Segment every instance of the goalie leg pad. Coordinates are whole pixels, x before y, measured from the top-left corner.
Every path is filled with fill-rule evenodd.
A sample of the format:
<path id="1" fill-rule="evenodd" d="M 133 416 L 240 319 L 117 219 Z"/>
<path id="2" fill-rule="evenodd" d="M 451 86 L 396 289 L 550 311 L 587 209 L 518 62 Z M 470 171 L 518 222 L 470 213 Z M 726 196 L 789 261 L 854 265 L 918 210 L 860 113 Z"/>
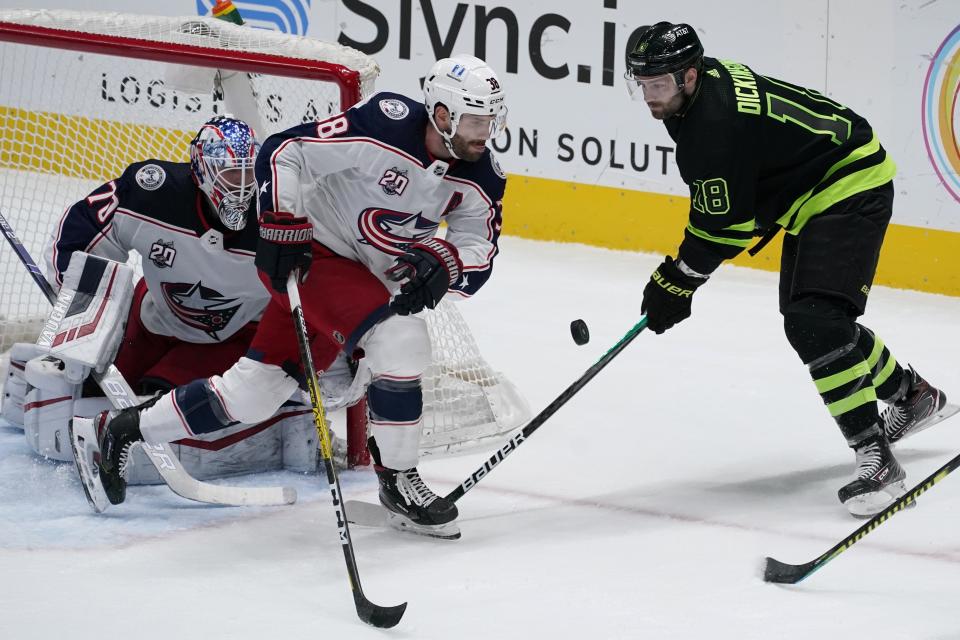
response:
<path id="1" fill-rule="evenodd" d="M 52 354 L 63 360 L 67 365 L 67 373 L 71 382 L 82 382 L 88 367 L 102 371 L 114 361 L 124 333 L 122 327 L 128 315 L 133 295 L 133 267 L 77 251 L 72 254 L 68 268 L 64 274 L 61 290 L 37 341 L 39 345 L 49 347 Z"/>
<path id="2" fill-rule="evenodd" d="M 28 384 L 25 373 L 27 363 L 35 357 L 46 354 L 48 350 L 31 343 L 14 343 L 9 352 L 9 362 L 6 376 L 4 381 L 2 406 L 0 406 L 0 416 L 11 424 L 23 428 L 24 424 L 24 406 L 28 389 Z"/>
<path id="3" fill-rule="evenodd" d="M 30 360 L 25 366 L 25 379 L 28 389 L 25 402 L 24 421 L 25 436 L 30 447 L 37 454 L 54 460 L 73 461 L 73 454 L 69 439 L 69 422 L 75 417 L 92 417 L 112 407 L 105 397 L 79 398 L 82 386 L 70 382 L 66 373 L 60 365 L 60 361 L 51 357 L 43 356 Z"/>
<path id="4" fill-rule="evenodd" d="M 283 469 L 303 473 L 313 473 L 318 469 L 319 461 L 319 441 L 311 407 L 307 405 L 290 403 L 282 408 L 280 413 L 285 416 L 281 423 Z"/>
<path id="5" fill-rule="evenodd" d="M 74 400 L 79 394 L 79 385 L 73 384 L 66 380 L 59 360 L 44 356 L 33 359 L 26 363 L 25 378 L 28 384 L 28 389 L 24 403 L 23 424 L 27 442 L 35 453 L 55 460 L 68 461 L 73 460 L 69 439 L 68 424 L 74 415 Z"/>
<path id="6" fill-rule="evenodd" d="M 306 473 L 316 472 L 319 458 L 316 433 L 312 421 L 312 410 L 304 405 L 290 402 L 284 405 L 276 414 L 265 421 L 254 425 L 234 423 L 218 431 L 180 439 L 170 444 L 171 449 L 191 476 L 202 480 L 283 469 Z M 156 484 L 162 481 L 143 451 L 138 447 L 133 450 L 127 470 L 127 485 Z"/>

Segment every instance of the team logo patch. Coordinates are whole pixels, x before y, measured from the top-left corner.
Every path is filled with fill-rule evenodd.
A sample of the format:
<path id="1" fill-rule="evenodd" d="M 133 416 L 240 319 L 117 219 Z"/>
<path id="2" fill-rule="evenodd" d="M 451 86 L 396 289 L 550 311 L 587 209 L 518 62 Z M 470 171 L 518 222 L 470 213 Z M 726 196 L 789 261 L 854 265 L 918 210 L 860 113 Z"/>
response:
<path id="1" fill-rule="evenodd" d="M 173 241 L 165 241 L 159 239 L 151 245 L 149 252 L 148 259 L 152 261 L 158 268 L 165 268 L 172 267 L 176 256 L 176 252 Z"/>
<path id="2" fill-rule="evenodd" d="M 490 153 L 491 166 L 496 175 L 502 179 L 506 179 L 506 176 L 499 163 L 495 157 L 493 153 Z"/>
<path id="3" fill-rule="evenodd" d="M 219 340 L 218 332 L 225 329 L 242 304 L 237 302 L 237 298 L 226 298 L 219 291 L 203 286 L 201 282 L 193 283 L 162 282 L 161 289 L 165 300 L 176 317 L 189 326 L 205 332 L 213 339 Z"/>
<path id="4" fill-rule="evenodd" d="M 396 167 L 393 167 L 385 172 L 378 183 L 387 195 L 398 196 L 402 195 L 409 181 L 406 170 L 402 170 Z"/>
<path id="5" fill-rule="evenodd" d="M 406 117 L 409 113 L 409 109 L 406 104 L 399 100 L 395 99 L 384 99 L 379 101 L 379 105 L 384 114 L 388 117 L 395 120 L 400 120 Z"/>
<path id="6" fill-rule="evenodd" d="M 397 256 L 405 253 L 411 244 L 433 236 L 440 223 L 423 218 L 422 212 L 414 214 L 379 208 L 368 208 L 361 213 L 358 219 L 359 242 L 370 245 L 391 256 Z"/>
<path id="7" fill-rule="evenodd" d="M 463 78 L 467 70 L 463 65 L 459 64 L 455 64 L 452 68 L 446 75 L 448 77 L 458 82 L 463 82 Z"/>
<path id="8" fill-rule="evenodd" d="M 337 342 L 338 343 L 342 345 L 346 342 L 345 338 L 342 333 L 336 330 L 333 331 L 333 336 L 334 338 Z"/>
<path id="9" fill-rule="evenodd" d="M 165 170 L 160 166 L 153 164 L 149 164 L 140 168 L 137 172 L 135 178 L 140 187 L 145 190 L 150 191 L 156 190 L 165 182 L 166 176 Z"/>

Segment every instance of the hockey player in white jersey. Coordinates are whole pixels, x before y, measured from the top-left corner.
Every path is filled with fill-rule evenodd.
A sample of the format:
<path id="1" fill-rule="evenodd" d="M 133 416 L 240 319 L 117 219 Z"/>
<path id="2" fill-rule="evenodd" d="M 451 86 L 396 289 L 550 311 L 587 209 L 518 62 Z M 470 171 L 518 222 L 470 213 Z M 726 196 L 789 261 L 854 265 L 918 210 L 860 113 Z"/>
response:
<path id="1" fill-rule="evenodd" d="M 143 275 L 137 286 L 122 345 L 114 364 L 138 393 L 167 390 L 196 378 L 224 371 L 245 353 L 270 295 L 257 279 L 253 261 L 257 239 L 254 163 L 259 146 L 253 130 L 241 120 L 219 116 L 205 123 L 190 144 L 190 163 L 151 159 L 130 165 L 118 179 L 111 180 L 68 209 L 60 219 L 46 253 L 48 279 L 57 289 L 74 251 L 82 251 L 126 263 L 132 250 L 141 254 Z"/>
<path id="2" fill-rule="evenodd" d="M 133 250 L 141 255 L 143 276 L 136 287 L 115 364 L 135 392 L 144 395 L 170 389 L 200 377 L 222 373 L 246 353 L 271 295 L 258 279 L 254 261 L 258 236 L 254 163 L 260 145 L 253 130 L 243 121 L 220 115 L 203 124 L 189 146 L 190 162 L 176 162 L 154 159 L 133 163 L 117 178 L 109 181 L 66 209 L 54 230 L 45 254 L 47 275 L 54 288 L 59 288 L 72 256 L 80 251 L 125 263 Z M 62 365 L 45 357 L 46 349 L 24 343 L 12 349 L 12 375 L 5 383 L 4 415 L 24 427 L 28 442 L 40 455 L 65 461 L 73 459 L 66 438 L 68 421 L 75 415 L 92 415 L 107 402 L 96 393 L 85 399 L 65 377 Z M 204 477 L 285 467 L 311 471 L 316 465 L 316 437 L 303 403 L 289 403 L 273 417 L 271 430 L 235 427 L 218 442 L 193 440 L 181 442 L 181 458 L 192 473 Z M 132 479 L 136 482 L 157 481 L 152 465 L 137 466 Z"/>
<path id="3" fill-rule="evenodd" d="M 446 295 L 471 297 L 490 277 L 500 231 L 505 176 L 486 144 L 505 128 L 504 92 L 493 69 L 473 56 L 462 55 L 437 61 L 424 80 L 424 103 L 393 93 L 380 93 L 339 115 L 269 137 L 256 163 L 261 217 L 256 263 L 273 293 L 248 354 L 223 375 L 195 381 L 162 397 L 154 406 L 101 415 L 98 425 L 102 459 L 99 475 L 112 501 L 123 500 L 122 454 L 134 441 L 163 442 L 221 428 L 230 420 L 255 421 L 271 414 L 304 380 L 285 287 L 288 274 L 299 269 L 303 306 L 318 370 L 325 370 L 341 351 L 363 350 L 357 381 L 368 384 L 369 443 L 380 485 L 380 498 L 396 527 L 447 538 L 459 537 L 456 505 L 431 492 L 417 471 L 422 412 L 421 377 L 431 358 L 425 321 L 414 314 L 434 306 Z M 445 239 L 434 237 L 442 220 L 448 224 Z"/>

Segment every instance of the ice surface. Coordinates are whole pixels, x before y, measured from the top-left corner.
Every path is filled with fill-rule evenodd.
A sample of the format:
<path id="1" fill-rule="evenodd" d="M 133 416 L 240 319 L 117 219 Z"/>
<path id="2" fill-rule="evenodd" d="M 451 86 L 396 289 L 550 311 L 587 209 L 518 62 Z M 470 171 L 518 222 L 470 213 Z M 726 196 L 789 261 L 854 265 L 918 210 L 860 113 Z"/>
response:
<path id="1" fill-rule="evenodd" d="M 960 565 L 960 478 L 949 477 L 920 499 L 918 507 L 893 518 L 800 586 L 784 587 L 762 583 L 757 566 L 766 554 L 790 563 L 811 560 L 859 526 L 835 499 L 854 460 L 817 396 L 806 371 L 782 336 L 775 275 L 725 266 L 695 296 L 693 317 L 661 337 L 645 332 L 506 461 L 460 501 L 462 540 L 447 543 L 384 530 L 352 529 L 366 596 L 380 604 L 411 603 L 399 627 L 387 632 L 363 626 L 355 616 L 329 498 L 320 478 L 278 473 L 231 480 L 256 485 L 293 484 L 302 500 L 290 508 L 215 508 L 185 502 L 162 487 L 131 487 L 127 503 L 98 517 L 89 511 L 71 466 L 40 461 L 31 456 L 18 431 L 0 427 L 0 638 L 230 638 L 571 639 L 653 638 L 822 639 L 861 637 L 946 640 L 959 637 Z M 538 412 L 585 371 L 638 320 L 642 287 L 661 257 L 504 238 L 492 281 L 476 298 L 460 305 L 487 359 L 518 384 Z M 960 400 L 960 299 L 875 287 L 864 321 L 894 350 L 894 354 Z M 911 486 L 960 451 L 960 419 L 954 418 L 899 445 Z M 421 473 L 439 491 L 448 491 L 483 462 L 483 454 L 424 462 Z M 342 474 L 345 497 L 375 500 L 375 479 L 368 470 Z M 590 327 L 591 343 L 577 347 L 569 335 L 569 322 L 582 317 Z"/>

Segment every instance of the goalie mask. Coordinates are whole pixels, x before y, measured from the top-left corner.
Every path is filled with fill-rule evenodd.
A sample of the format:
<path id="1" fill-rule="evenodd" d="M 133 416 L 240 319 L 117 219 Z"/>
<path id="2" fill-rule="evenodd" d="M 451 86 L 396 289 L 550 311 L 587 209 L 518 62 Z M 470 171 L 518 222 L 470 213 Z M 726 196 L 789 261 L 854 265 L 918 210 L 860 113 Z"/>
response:
<path id="1" fill-rule="evenodd" d="M 506 127 L 507 108 L 505 104 L 505 94 L 494 71 L 482 60 L 471 55 L 461 54 L 453 57 L 438 60 L 427 74 L 423 86 L 426 107 L 431 123 L 440 134 L 448 151 L 456 158 L 462 157 L 463 149 L 458 153 L 454 149 L 454 138 L 459 133 L 463 141 L 484 141 L 498 137 Z M 451 127 L 449 131 L 441 131 L 433 117 L 437 105 L 445 106 L 450 115 Z"/>
<path id="2" fill-rule="evenodd" d="M 235 231 L 244 228 L 246 221 L 246 213 L 257 190 L 254 174 L 254 162 L 260 147 L 253 130 L 243 121 L 227 116 L 218 116 L 205 123 L 191 143 L 190 151 L 191 167 L 196 182 L 216 210 L 219 217 L 226 228 Z"/>

